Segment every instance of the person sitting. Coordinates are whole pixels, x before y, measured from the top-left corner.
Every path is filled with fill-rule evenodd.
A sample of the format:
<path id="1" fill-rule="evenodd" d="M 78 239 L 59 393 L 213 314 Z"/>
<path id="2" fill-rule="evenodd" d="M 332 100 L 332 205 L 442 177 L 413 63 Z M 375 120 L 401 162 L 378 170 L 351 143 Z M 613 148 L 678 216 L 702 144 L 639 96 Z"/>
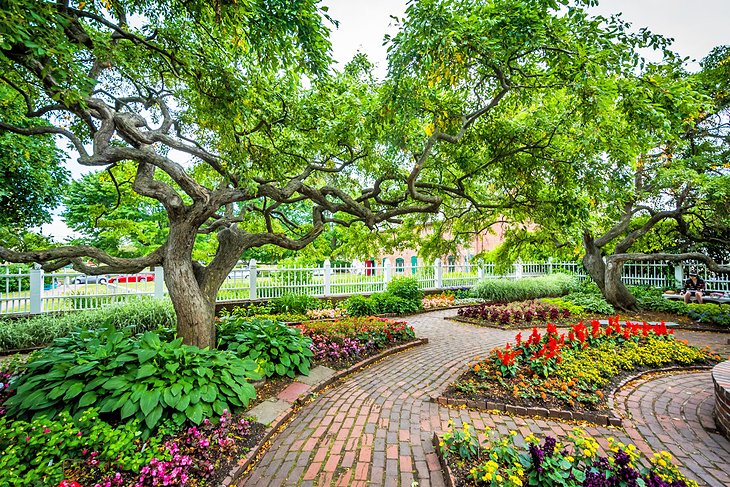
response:
<path id="1" fill-rule="evenodd" d="M 685 281 L 682 293 L 685 303 L 689 303 L 693 295 L 696 299 L 698 304 L 704 303 L 702 297 L 705 290 L 705 281 L 700 278 L 696 272 L 690 272 L 689 279 Z"/>

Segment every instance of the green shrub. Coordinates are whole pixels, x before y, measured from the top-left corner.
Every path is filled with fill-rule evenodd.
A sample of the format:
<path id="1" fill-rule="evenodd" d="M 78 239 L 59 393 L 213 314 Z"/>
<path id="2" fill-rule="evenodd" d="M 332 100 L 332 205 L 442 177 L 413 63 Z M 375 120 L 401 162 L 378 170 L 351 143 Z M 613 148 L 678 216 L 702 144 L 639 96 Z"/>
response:
<path id="1" fill-rule="evenodd" d="M 398 277 L 393 279 L 388 283 L 386 293 L 412 302 L 421 302 L 425 294 L 420 290 L 418 282 L 415 278 L 409 277 Z"/>
<path id="2" fill-rule="evenodd" d="M 93 329 L 111 327 L 118 329 L 131 327 L 133 333 L 137 333 L 160 328 L 176 328 L 176 317 L 171 301 L 148 298 L 135 298 L 124 303 L 93 310 L 62 314 L 48 314 L 13 320 L 8 319 L 0 320 L 0 350 L 21 349 L 46 345 L 55 339 L 66 336 L 74 329 Z"/>
<path id="3" fill-rule="evenodd" d="M 474 288 L 472 292 L 474 296 L 487 301 L 497 301 L 504 302 L 533 299 L 544 297 L 555 297 L 564 295 L 574 290 L 577 285 L 575 278 L 564 274 L 553 274 L 542 276 L 512 280 L 504 279 L 486 279 L 479 282 Z"/>
<path id="4" fill-rule="evenodd" d="M 369 316 L 378 314 L 377 306 L 374 300 L 361 295 L 355 295 L 350 297 L 344 302 L 344 306 L 349 316 Z"/>
<path id="5" fill-rule="evenodd" d="M 320 308 L 320 300 L 314 297 L 307 295 L 285 294 L 272 300 L 269 304 L 272 313 L 288 313 L 305 314 L 308 310 Z"/>
<path id="6" fill-rule="evenodd" d="M 540 300 L 544 303 L 568 310 L 571 316 L 579 316 L 585 313 L 586 309 L 582 306 L 576 304 L 565 299 L 565 296 L 560 298 L 543 298 Z"/>
<path id="7" fill-rule="evenodd" d="M 376 314 L 408 314 L 420 310 L 422 306 L 422 300 L 415 301 L 394 295 L 388 292 L 373 294 L 370 298 L 373 302 L 375 304 Z"/>
<path id="8" fill-rule="evenodd" d="M 92 407 L 114 420 L 137 419 L 145 426 L 145 434 L 155 430 L 162 420 L 169 419 L 180 426 L 187 420 L 199 425 L 203 418 L 222 413 L 224 409 L 246 406 L 256 393 L 248 381 L 260 377 L 254 372 L 257 367 L 255 362 L 238 358 L 232 353 L 183 345 L 181 337 L 169 342 L 160 340 L 159 334 L 148 332 L 132 337 L 128 331 L 117 331 L 111 328 L 106 330 L 85 330 L 54 340 L 53 345 L 34 354 L 26 366 L 26 372 L 11 383 L 17 393 L 6 401 L 8 416 L 22 418 L 46 416 L 52 419 L 64 410 L 73 415 Z"/>
<path id="9" fill-rule="evenodd" d="M 614 309 L 603 297 L 600 293 L 597 294 L 585 292 L 574 292 L 567 295 L 562 298 L 565 301 L 581 307 L 586 311 L 603 314 L 614 314 Z"/>
<path id="10" fill-rule="evenodd" d="M 155 456 L 165 455 L 160 451 L 163 436 L 151 437 L 142 449 L 138 438 L 139 420 L 129 421 L 115 427 L 99 419 L 96 409 L 88 409 L 75 419 L 66 412 L 61 412 L 55 421 L 44 417 L 28 422 L 20 420 L 9 420 L 5 417 L 0 418 L 0 450 L 3 454 L 0 458 L 0 470 L 3 474 L 3 485 L 30 487 L 40 485 L 57 485 L 64 477 L 64 468 L 68 467 L 68 460 L 83 460 L 85 452 L 96 452 L 95 461 L 102 465 L 111 464 L 121 465 L 125 471 L 137 472 Z"/>
<path id="11" fill-rule="evenodd" d="M 294 377 L 297 372 L 308 376 L 313 354 L 310 348 L 312 342 L 310 338 L 302 335 L 301 330 L 273 320 L 248 320 L 237 318 L 229 318 L 222 321 L 219 334 L 219 344 L 241 356 L 256 362 L 268 378 L 274 375 Z"/>

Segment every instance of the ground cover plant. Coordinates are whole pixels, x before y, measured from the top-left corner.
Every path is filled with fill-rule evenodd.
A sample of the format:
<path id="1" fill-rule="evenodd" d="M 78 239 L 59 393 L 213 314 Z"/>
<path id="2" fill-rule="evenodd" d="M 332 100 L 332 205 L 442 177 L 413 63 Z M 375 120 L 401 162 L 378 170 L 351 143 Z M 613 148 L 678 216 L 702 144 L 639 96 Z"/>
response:
<path id="1" fill-rule="evenodd" d="M 296 326 L 306 336 L 312 340 L 311 348 L 316 361 L 338 368 L 345 368 L 366 357 L 387 348 L 416 339 L 414 329 L 405 322 L 373 317 L 352 317 L 329 322 L 308 322 Z"/>
<path id="2" fill-rule="evenodd" d="M 457 312 L 458 316 L 478 324 L 487 326 L 512 327 L 523 328 L 527 326 L 538 325 L 544 326 L 549 322 L 565 321 L 573 316 L 570 309 L 549 304 L 536 300 L 530 300 L 504 304 L 498 303 L 486 303 L 460 308 Z"/>
<path id="3" fill-rule="evenodd" d="M 422 300 L 422 309 L 428 309 L 441 308 L 453 306 L 455 302 L 455 295 L 448 293 L 441 293 L 441 294 L 425 296 Z"/>
<path id="4" fill-rule="evenodd" d="M 516 445 L 517 432 L 512 431 L 506 436 L 489 429 L 485 431 L 485 441 L 481 441 L 473 427 L 465 422 L 459 429 L 450 421 L 448 430 L 444 432 L 439 443 L 439 453 L 446 461 L 456 478 L 456 486 L 521 487 L 527 485 L 533 486 L 596 487 L 618 486 L 675 487 L 697 487 L 696 483 L 686 478 L 679 470 L 668 452 L 655 453 L 650 459 L 644 459 L 638 449 L 632 444 L 626 444 L 610 439 L 608 450 L 601 453 L 598 443 L 579 428 L 572 429 L 564 443 L 547 435 L 542 442 L 533 435 L 527 436 L 523 445 Z"/>
<path id="5" fill-rule="evenodd" d="M 114 487 L 119 486 L 153 486 L 214 485 L 226 474 L 235 460 L 244 454 L 261 436 L 264 427 L 241 415 L 233 416 L 228 410 L 212 421 L 205 419 L 200 425 L 187 427 L 175 432 L 162 430 L 145 441 L 139 440 L 139 420 L 114 425 L 99 418 L 99 411 L 91 407 L 75 418 L 63 411 L 56 420 L 44 417 L 29 421 L 0 418 L 0 466 L 5 484 L 20 487 L 42 485 L 56 486 L 64 479 L 78 482 L 82 486 Z"/>
<path id="6" fill-rule="evenodd" d="M 726 304 L 704 303 L 703 304 L 691 303 L 687 304 L 680 300 L 670 300 L 663 297 L 661 290 L 654 288 L 642 287 L 637 286 L 629 289 L 636 298 L 638 306 L 642 309 L 661 312 L 671 313 L 686 316 L 702 324 L 706 325 L 724 327 L 730 327 L 730 305 Z"/>
<path id="7" fill-rule="evenodd" d="M 447 390 L 446 395 L 457 397 L 560 409 L 581 410 L 599 410 L 607 408 L 605 398 L 611 387 L 622 378 L 642 370 L 647 370 L 670 365 L 715 364 L 720 358 L 708 351 L 697 349 L 675 339 L 671 330 L 663 323 L 653 325 L 627 322 L 622 325 L 617 317 L 613 317 L 606 326 L 601 326 L 598 321 L 592 321 L 587 327 L 583 322 L 573 325 L 567 332 L 559 333 L 557 327 L 551 323 L 542 334 L 535 326 L 528 336 L 518 333 L 514 342 L 493 350 L 484 358 L 479 358 L 460 379 Z"/>
<path id="8" fill-rule="evenodd" d="M 15 350 L 48 345 L 56 338 L 66 337 L 71 331 L 78 329 L 90 329 L 112 327 L 119 329 L 131 327 L 134 333 L 162 328 L 174 328 L 176 323 L 175 313 L 170 300 L 146 298 L 135 298 L 123 303 L 97 309 L 63 314 L 44 314 L 27 318 L 0 320 L 0 351 Z"/>
<path id="9" fill-rule="evenodd" d="M 555 297 L 567 294 L 576 289 L 577 281 L 573 277 L 566 274 L 553 274 L 549 275 L 519 279 L 484 279 L 475 286 L 472 291 L 473 296 L 487 301 L 506 302 L 524 300 L 546 297 Z"/>

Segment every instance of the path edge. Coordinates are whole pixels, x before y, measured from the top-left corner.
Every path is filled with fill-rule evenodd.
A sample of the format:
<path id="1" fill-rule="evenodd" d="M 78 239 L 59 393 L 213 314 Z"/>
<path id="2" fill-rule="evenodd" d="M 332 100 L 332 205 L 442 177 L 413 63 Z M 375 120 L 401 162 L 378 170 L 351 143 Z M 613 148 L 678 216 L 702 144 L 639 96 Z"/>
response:
<path id="1" fill-rule="evenodd" d="M 386 350 L 363 360 L 346 369 L 339 371 L 329 378 L 313 387 L 307 394 L 300 398 L 286 411 L 281 414 L 267 427 L 261 440 L 249 450 L 247 454 L 237 462 L 226 477 L 219 483 L 217 487 L 229 487 L 235 485 L 250 469 L 258 461 L 260 456 L 265 452 L 267 443 L 287 425 L 294 417 L 302 405 L 314 397 L 324 389 L 354 373 L 355 373 L 380 360 L 415 347 L 429 343 L 428 338 L 421 338 Z"/>

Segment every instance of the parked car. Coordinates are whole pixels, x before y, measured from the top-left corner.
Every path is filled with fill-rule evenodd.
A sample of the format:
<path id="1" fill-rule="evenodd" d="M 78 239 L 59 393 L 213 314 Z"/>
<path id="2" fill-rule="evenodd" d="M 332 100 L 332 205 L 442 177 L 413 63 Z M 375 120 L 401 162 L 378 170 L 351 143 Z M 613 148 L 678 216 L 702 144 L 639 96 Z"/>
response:
<path id="1" fill-rule="evenodd" d="M 83 274 L 75 277 L 73 280 L 73 284 L 106 284 L 109 280 L 108 275 L 87 275 Z"/>
<path id="2" fill-rule="evenodd" d="M 121 283 L 144 282 L 150 282 L 154 281 L 154 274 L 150 273 L 137 273 L 139 274 L 113 276 L 109 278 L 109 283 Z"/>

